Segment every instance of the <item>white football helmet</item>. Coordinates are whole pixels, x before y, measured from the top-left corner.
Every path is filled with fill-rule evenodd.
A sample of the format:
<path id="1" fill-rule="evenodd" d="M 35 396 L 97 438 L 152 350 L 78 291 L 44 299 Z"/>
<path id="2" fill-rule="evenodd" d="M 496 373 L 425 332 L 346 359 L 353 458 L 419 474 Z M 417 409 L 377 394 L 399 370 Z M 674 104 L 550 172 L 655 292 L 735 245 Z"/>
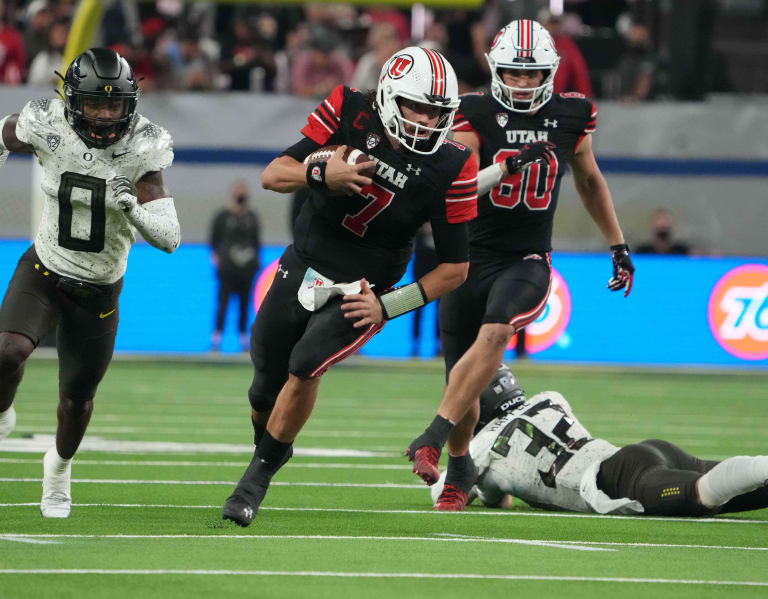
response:
<path id="1" fill-rule="evenodd" d="M 401 144 L 413 152 L 425 155 L 432 154 L 437 151 L 451 128 L 455 112 L 459 105 L 457 77 L 451 65 L 438 51 L 412 46 L 399 51 L 388 60 L 382 68 L 376 92 L 376 106 L 383 124 L 390 134 L 399 140 Z M 405 119 L 398 103 L 399 97 L 441 108 L 440 118 L 434 127 L 428 127 Z"/>
<path id="2" fill-rule="evenodd" d="M 499 31 L 493 40 L 490 51 L 486 56 L 492 74 L 492 95 L 505 108 L 514 112 L 529 113 L 538 109 L 548 102 L 553 95 L 554 79 L 560 58 L 555 49 L 554 42 L 548 31 L 536 21 L 526 19 L 513 21 Z M 540 86 L 533 88 L 515 88 L 505 84 L 499 70 L 504 68 L 542 70 L 545 76 Z M 530 99 L 515 99 L 513 93 L 534 92 Z"/>

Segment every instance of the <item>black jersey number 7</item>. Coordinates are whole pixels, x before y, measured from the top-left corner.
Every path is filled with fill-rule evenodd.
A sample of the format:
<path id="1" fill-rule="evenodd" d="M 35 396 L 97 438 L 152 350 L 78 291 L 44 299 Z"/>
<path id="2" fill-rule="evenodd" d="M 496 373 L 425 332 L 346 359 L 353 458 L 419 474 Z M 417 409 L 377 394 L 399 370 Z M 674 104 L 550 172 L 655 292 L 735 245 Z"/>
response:
<path id="1" fill-rule="evenodd" d="M 105 208 L 106 180 L 73 172 L 64 172 L 61 177 L 58 193 L 59 213 L 58 226 L 59 224 L 58 242 L 61 247 L 75 251 L 99 253 L 103 250 L 105 241 L 105 232 L 106 212 Z M 75 238 L 72 234 L 73 211 L 72 198 L 72 191 L 76 188 L 90 192 L 90 210 L 91 218 L 89 239 Z"/>
<path id="2" fill-rule="evenodd" d="M 374 219 L 389 206 L 396 194 L 380 186 L 375 183 L 371 183 L 362 187 L 360 194 L 363 198 L 370 200 L 360 211 L 354 214 L 347 214 L 342 221 L 342 226 L 351 231 L 360 237 L 365 235 L 369 224 Z"/>

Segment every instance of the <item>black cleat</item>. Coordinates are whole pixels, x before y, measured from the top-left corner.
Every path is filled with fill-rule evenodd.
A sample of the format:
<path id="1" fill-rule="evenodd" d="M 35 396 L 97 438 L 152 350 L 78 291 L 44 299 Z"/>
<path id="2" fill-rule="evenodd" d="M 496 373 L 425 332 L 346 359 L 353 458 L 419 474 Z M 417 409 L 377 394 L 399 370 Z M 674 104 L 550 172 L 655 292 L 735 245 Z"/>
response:
<path id="1" fill-rule="evenodd" d="M 254 509 L 251 505 L 234 493 L 227 500 L 222 512 L 222 518 L 225 520 L 230 520 L 242 527 L 247 527 L 252 521 L 258 510 L 258 506 Z"/>
<path id="2" fill-rule="evenodd" d="M 258 449 L 254 454 L 250 464 L 231 496 L 227 499 L 222 512 L 222 519 L 230 520 L 243 527 L 247 527 L 254 519 L 265 496 L 273 476 L 291 457 L 293 452 L 291 448 L 279 465 L 274 467 L 261 460 L 258 456 Z"/>

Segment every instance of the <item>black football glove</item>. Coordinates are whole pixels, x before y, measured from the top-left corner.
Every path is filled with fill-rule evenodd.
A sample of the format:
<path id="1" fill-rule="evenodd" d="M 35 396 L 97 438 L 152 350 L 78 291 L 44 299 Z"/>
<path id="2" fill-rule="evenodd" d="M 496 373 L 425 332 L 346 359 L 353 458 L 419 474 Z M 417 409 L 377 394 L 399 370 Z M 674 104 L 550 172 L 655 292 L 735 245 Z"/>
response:
<path id="1" fill-rule="evenodd" d="M 549 162 L 553 157 L 552 151 L 556 146 L 554 143 L 546 141 L 538 141 L 525 145 L 518 154 L 506 158 L 506 166 L 509 174 L 513 174 L 522 170 L 530 164 L 540 160 Z"/>
<path id="2" fill-rule="evenodd" d="M 635 269 L 629 254 L 629 246 L 625 244 L 610 245 L 612 264 L 613 262 L 613 276 L 609 281 L 607 287 L 612 291 L 617 291 L 625 288 L 624 297 L 628 296 L 631 290 L 633 282 L 633 276 Z"/>

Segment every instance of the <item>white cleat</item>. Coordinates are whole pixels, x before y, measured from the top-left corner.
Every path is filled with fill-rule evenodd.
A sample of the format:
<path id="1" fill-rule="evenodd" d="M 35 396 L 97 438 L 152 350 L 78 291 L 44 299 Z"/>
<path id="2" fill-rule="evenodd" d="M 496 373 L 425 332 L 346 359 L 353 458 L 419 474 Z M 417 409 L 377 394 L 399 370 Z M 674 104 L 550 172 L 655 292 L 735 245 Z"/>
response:
<path id="1" fill-rule="evenodd" d="M 71 473 L 71 460 L 67 462 L 63 472 L 58 471 L 62 461 L 54 446 L 46 452 L 43 463 L 44 467 L 43 490 L 41 505 L 42 516 L 48 518 L 68 518 L 71 508 L 71 495 L 70 491 Z"/>
<path id="2" fill-rule="evenodd" d="M 0 440 L 6 439 L 14 429 L 16 422 L 16 413 L 12 405 L 9 409 L 4 412 L 0 413 Z"/>

